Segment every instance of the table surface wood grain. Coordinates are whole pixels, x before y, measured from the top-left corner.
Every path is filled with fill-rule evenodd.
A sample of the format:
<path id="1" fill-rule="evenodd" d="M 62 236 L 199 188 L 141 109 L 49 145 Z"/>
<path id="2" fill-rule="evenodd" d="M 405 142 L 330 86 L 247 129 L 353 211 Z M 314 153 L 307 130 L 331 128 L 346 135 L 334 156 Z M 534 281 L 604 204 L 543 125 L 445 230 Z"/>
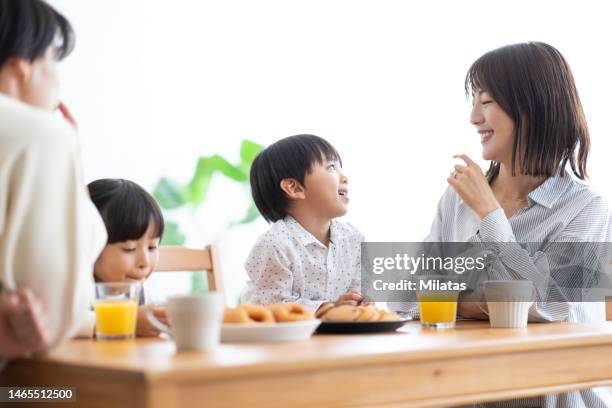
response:
<path id="1" fill-rule="evenodd" d="M 197 406 L 218 407 L 359 406 L 444 406 L 538 395 L 612 384 L 612 322 L 593 325 L 560 323 L 530 324 L 526 329 L 491 329 L 486 322 L 459 322 L 457 328 L 439 331 L 424 329 L 416 322 L 410 322 L 398 332 L 384 334 L 336 335 L 316 335 L 305 342 L 222 344 L 215 353 L 176 352 L 174 344 L 168 339 L 143 339 L 109 342 L 89 340 L 72 340 L 46 355 L 32 359 L 12 362 L 0 376 L 0 385 L 76 386 L 77 401 L 66 406 L 186 407 Z"/>

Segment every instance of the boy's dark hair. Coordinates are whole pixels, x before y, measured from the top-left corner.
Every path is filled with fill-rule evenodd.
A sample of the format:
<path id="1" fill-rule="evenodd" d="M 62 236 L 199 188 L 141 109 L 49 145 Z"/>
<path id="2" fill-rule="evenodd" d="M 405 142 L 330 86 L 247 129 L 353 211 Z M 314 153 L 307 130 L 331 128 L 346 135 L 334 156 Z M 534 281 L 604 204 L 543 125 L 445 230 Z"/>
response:
<path id="1" fill-rule="evenodd" d="M 525 175 L 550 177 L 559 173 L 563 176 L 568 162 L 574 174 L 581 179 L 588 177 L 586 167 L 590 146 L 589 133 L 581 103 L 569 65 L 559 51 L 550 45 L 539 42 L 529 42 L 505 46 L 486 53 L 476 60 L 469 69 L 465 81 L 465 90 L 468 96 L 480 90 L 488 92 L 515 124 L 515 139 L 512 154 L 512 174 L 515 175 L 516 158 L 519 154 L 521 165 L 520 172 Z M 492 162 L 487 175 L 490 181 L 498 175 L 500 163 Z"/>
<path id="2" fill-rule="evenodd" d="M 322 137 L 306 134 L 288 137 L 277 141 L 260 152 L 253 161 L 250 171 L 250 182 L 253 199 L 260 213 L 266 221 L 273 222 L 285 218 L 290 207 L 290 201 L 280 186 L 282 180 L 291 178 L 297 180 L 303 186 L 305 177 L 316 163 L 322 164 L 324 160 L 338 161 L 342 165 L 340 156 L 334 147 Z"/>
<path id="3" fill-rule="evenodd" d="M 62 43 L 58 50 L 57 58 L 60 60 L 67 56 L 74 49 L 75 36 L 71 25 L 66 18 L 45 2 L 40 0 L 0 0 L 0 69 L 11 57 L 18 57 L 33 61 L 43 56 L 48 48 L 53 42 L 57 35 L 61 36 Z"/>
<path id="4" fill-rule="evenodd" d="M 103 218 L 107 231 L 109 244 L 131 240 L 136 240 L 142 237 L 147 230 L 152 221 L 155 227 L 153 237 L 162 237 L 164 229 L 164 220 L 160 207 L 152 196 L 136 183 L 122 179 L 100 179 L 89 183 L 88 188 L 92 200 Z"/>

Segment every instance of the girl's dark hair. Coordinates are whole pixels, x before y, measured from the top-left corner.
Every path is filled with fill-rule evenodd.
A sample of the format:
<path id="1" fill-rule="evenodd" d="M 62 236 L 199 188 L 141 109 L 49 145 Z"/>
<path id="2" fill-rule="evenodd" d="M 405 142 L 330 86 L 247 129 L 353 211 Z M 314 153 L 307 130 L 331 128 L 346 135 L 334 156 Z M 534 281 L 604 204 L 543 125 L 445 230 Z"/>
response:
<path id="1" fill-rule="evenodd" d="M 43 56 L 48 48 L 57 36 L 61 37 L 62 43 L 58 50 L 57 57 L 59 61 L 71 53 L 74 47 L 75 37 L 72 27 L 66 18 L 45 2 L 40 0 L 0 0 L 0 68 L 4 66 L 9 58 L 18 57 L 33 61 Z"/>
<path id="2" fill-rule="evenodd" d="M 559 51 L 550 45 L 539 42 L 529 42 L 505 46 L 486 53 L 476 60 L 469 69 L 465 81 L 465 90 L 468 96 L 481 90 L 487 92 L 513 120 L 515 125 L 515 138 L 512 153 L 512 172 L 514 176 L 517 154 L 520 158 L 520 172 L 525 175 L 550 177 L 559 173 L 563 176 L 568 162 L 575 176 L 583 180 L 588 177 L 586 168 L 590 145 L 589 133 L 585 117 L 572 74 L 569 65 Z M 491 182 L 499 172 L 500 164 L 492 161 L 487 176 Z"/>
<path id="3" fill-rule="evenodd" d="M 155 226 L 153 237 L 162 237 L 164 229 L 164 219 L 160 208 L 154 198 L 141 187 L 135 183 L 124 179 L 100 179 L 90 183 L 88 187 L 91 199 L 103 218 L 107 231 L 109 244 L 131 240 L 136 240 L 142 237 L 152 222 Z"/>
<path id="4" fill-rule="evenodd" d="M 303 185 L 305 177 L 311 170 L 315 163 L 321 164 L 325 160 L 339 161 L 343 165 L 340 156 L 334 147 L 324 139 L 313 135 L 304 134 L 288 137 L 277 141 L 260 152 L 253 161 L 250 171 L 250 182 L 253 199 L 259 211 L 265 220 L 269 222 L 273 222 L 287 217 L 290 201 L 279 185 L 283 179 L 293 178 Z"/>

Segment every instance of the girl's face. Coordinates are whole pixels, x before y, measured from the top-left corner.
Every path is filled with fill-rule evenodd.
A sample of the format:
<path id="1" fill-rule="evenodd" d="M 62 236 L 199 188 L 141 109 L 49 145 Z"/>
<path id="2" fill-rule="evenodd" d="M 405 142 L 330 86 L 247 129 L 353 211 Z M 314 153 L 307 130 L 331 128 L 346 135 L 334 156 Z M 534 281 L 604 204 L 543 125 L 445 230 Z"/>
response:
<path id="1" fill-rule="evenodd" d="M 97 281 L 104 282 L 144 281 L 155 269 L 157 265 L 159 256 L 159 245 L 160 237 L 153 237 L 155 226 L 151 223 L 142 237 L 137 240 L 132 240 L 108 244 L 106 246 L 98 258 L 94 265 L 94 275 Z"/>
<path id="2" fill-rule="evenodd" d="M 304 185 L 306 201 L 311 208 L 323 217 L 334 218 L 342 216 L 346 214 L 349 200 L 348 193 L 348 179 L 344 174 L 338 161 L 334 161 L 325 159 L 322 163 L 316 163 L 313 167 L 310 173 L 306 174 L 304 181 Z"/>
<path id="3" fill-rule="evenodd" d="M 483 90 L 474 91 L 473 100 L 473 105 L 470 117 L 470 121 L 476 128 L 480 136 L 482 147 L 482 157 L 486 160 L 492 160 L 509 165 L 511 164 L 512 151 L 515 137 L 514 133 L 515 129 L 515 123 L 492 98 L 489 93 Z"/>

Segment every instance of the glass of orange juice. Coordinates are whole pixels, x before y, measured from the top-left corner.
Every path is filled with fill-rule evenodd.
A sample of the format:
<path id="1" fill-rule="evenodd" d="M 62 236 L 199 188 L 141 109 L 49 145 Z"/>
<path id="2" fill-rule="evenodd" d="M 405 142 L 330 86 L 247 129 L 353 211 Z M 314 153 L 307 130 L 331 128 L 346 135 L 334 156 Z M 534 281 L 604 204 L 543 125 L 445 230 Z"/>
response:
<path id="1" fill-rule="evenodd" d="M 112 340 L 129 339 L 134 338 L 135 334 L 138 303 L 141 289 L 141 284 L 137 282 L 113 282 L 111 283 L 96 283 L 96 300 L 94 304 L 96 319 L 96 338 L 102 340 Z"/>
<path id="2" fill-rule="evenodd" d="M 440 289 L 438 281 L 433 284 L 425 285 L 429 288 L 436 287 L 439 289 L 431 290 L 417 290 L 417 296 L 419 303 L 419 308 L 420 320 L 423 327 L 441 329 L 454 328 L 456 323 L 457 305 L 459 291 L 445 289 Z"/>

